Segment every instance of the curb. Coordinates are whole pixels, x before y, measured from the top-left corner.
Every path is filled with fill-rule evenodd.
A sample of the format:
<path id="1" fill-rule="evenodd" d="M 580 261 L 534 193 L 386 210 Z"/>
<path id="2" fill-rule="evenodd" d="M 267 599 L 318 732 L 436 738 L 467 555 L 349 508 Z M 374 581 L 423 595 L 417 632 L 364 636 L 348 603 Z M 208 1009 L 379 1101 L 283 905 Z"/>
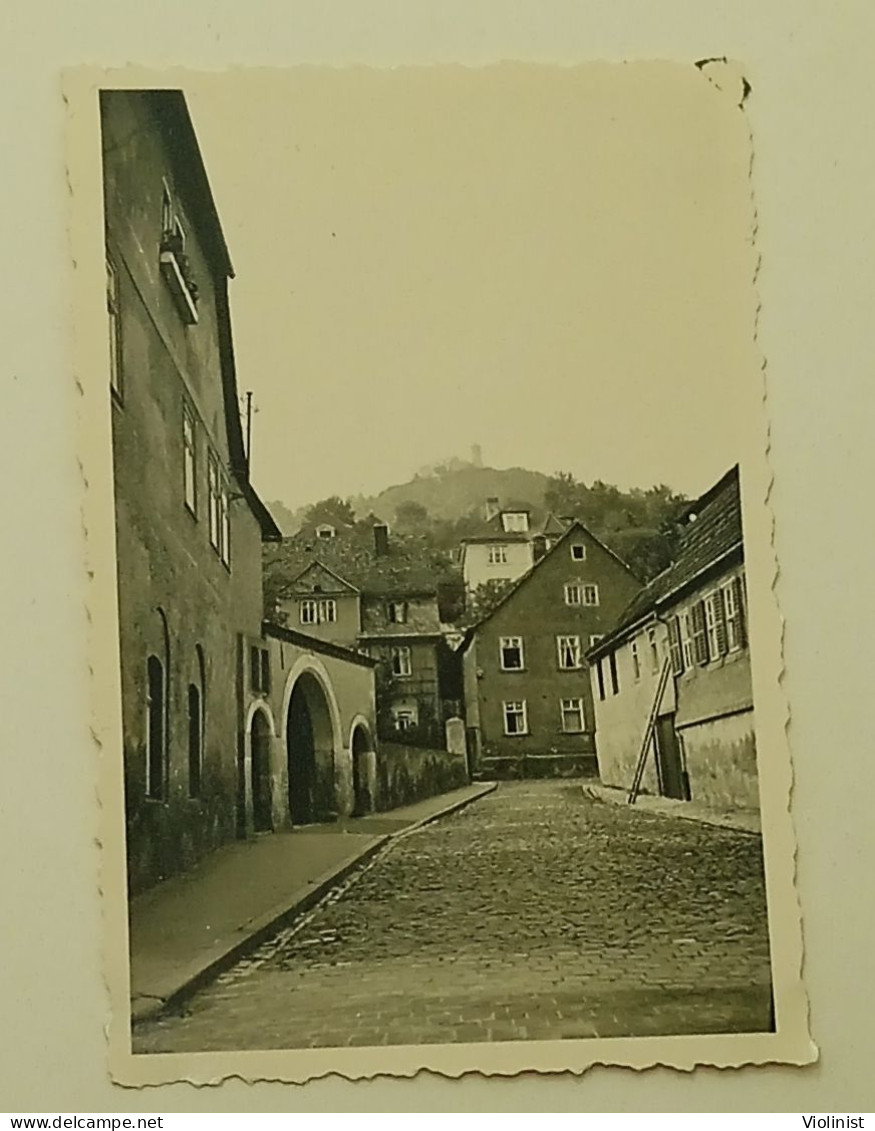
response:
<path id="1" fill-rule="evenodd" d="M 397 831 L 380 835 L 354 856 L 325 872 L 292 895 L 290 899 L 250 921 L 252 926 L 243 938 L 231 944 L 165 998 L 150 998 L 138 1007 L 132 1003 L 130 1014 L 131 1027 L 155 1019 L 176 1008 L 198 991 L 232 966 L 247 953 L 259 946 L 291 920 L 310 909 L 333 887 L 394 840 L 464 808 L 494 791 L 498 782 L 485 783 L 478 792 L 464 798 L 456 799 L 437 811 Z"/>
<path id="2" fill-rule="evenodd" d="M 646 812 L 656 816 L 663 816 L 670 819 L 679 819 L 739 833 L 743 835 L 761 838 L 762 832 L 718 819 L 707 814 L 686 812 L 679 808 L 675 809 L 654 809 L 646 807 L 628 806 L 626 801 L 620 797 L 604 796 L 584 784 L 581 788 L 583 796 L 588 800 L 598 804 L 616 805 L 635 809 L 639 812 Z"/>

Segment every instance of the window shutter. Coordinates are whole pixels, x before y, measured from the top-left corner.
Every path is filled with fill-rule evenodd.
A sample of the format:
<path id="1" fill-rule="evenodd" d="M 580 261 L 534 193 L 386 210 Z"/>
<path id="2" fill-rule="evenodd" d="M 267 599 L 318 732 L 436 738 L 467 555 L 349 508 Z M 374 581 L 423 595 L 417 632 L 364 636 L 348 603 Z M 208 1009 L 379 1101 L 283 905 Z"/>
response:
<path id="1" fill-rule="evenodd" d="M 722 590 L 718 590 L 715 595 L 714 601 L 715 621 L 715 632 L 718 656 L 723 657 L 728 650 L 727 645 L 727 636 L 725 618 L 725 608 Z"/>
<path id="2" fill-rule="evenodd" d="M 706 620 L 704 602 L 699 601 L 692 608 L 694 646 L 695 659 L 697 664 L 704 665 L 708 663 L 708 649 Z"/>
<path id="3" fill-rule="evenodd" d="M 732 582 L 732 586 L 735 600 L 736 608 L 737 627 L 739 646 L 744 647 L 747 641 L 746 622 L 745 616 L 746 608 L 744 601 L 744 590 L 742 576 L 736 576 Z"/>
<path id="4" fill-rule="evenodd" d="M 681 645 L 680 624 L 678 616 L 674 616 L 668 620 L 669 642 L 671 661 L 674 675 L 679 675 L 684 671 L 683 657 Z"/>

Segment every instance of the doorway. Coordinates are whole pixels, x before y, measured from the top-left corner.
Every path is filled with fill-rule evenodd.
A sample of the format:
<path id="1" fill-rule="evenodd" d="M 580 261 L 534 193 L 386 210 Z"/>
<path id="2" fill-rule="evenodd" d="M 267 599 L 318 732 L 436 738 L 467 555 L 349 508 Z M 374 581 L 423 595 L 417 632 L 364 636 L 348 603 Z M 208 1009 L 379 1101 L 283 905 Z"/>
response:
<path id="1" fill-rule="evenodd" d="M 271 730 L 269 721 L 263 710 L 257 710 L 252 718 L 251 735 L 251 764 L 253 819 L 253 827 L 256 832 L 273 831 L 271 765 Z"/>
<path id="2" fill-rule="evenodd" d="M 334 808 L 334 758 L 333 735 L 330 712 L 324 691 L 315 676 L 305 672 L 298 678 L 289 701 L 286 730 L 288 770 L 289 810 L 292 824 L 302 825 L 329 818 Z"/>
<path id="3" fill-rule="evenodd" d="M 675 715 L 671 713 L 660 717 L 656 720 L 655 733 L 656 763 L 660 794 L 665 797 L 682 800 L 689 800 L 689 789 L 683 768 L 679 743 L 675 727 Z"/>

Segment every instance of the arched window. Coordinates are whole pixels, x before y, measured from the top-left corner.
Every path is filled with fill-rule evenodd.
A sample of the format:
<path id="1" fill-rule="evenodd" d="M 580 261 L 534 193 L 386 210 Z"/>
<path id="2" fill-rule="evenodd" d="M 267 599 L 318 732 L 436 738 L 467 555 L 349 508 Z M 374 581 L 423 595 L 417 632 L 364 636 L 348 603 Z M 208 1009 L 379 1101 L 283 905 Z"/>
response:
<path id="1" fill-rule="evenodd" d="M 189 796 L 198 797 L 201 791 L 202 769 L 202 717 L 201 694 L 199 687 L 191 683 L 188 688 L 188 754 L 189 776 Z"/>
<path id="2" fill-rule="evenodd" d="M 146 788 L 148 797 L 156 799 L 164 799 L 166 795 L 167 781 L 166 688 L 164 667 L 158 656 L 150 655 L 147 660 L 147 777 Z"/>
<path id="3" fill-rule="evenodd" d="M 188 788 L 190 797 L 200 797 L 202 789 L 205 711 L 205 666 L 203 648 L 198 644 L 196 648 L 196 658 L 195 679 L 188 685 L 187 702 L 188 726 Z"/>
<path id="4" fill-rule="evenodd" d="M 168 794 L 169 784 L 169 707 L 168 680 L 170 664 L 170 650 L 169 629 L 166 614 L 160 606 L 156 610 L 160 624 L 160 643 L 157 654 L 153 653 L 147 657 L 146 672 L 146 740 L 147 754 L 146 777 L 146 795 L 157 800 L 165 800 Z"/>

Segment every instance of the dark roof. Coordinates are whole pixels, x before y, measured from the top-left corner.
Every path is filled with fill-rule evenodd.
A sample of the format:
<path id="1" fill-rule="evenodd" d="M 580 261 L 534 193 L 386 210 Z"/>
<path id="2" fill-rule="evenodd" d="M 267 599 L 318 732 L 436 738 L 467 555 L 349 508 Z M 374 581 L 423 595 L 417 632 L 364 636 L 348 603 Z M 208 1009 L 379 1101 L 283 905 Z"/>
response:
<path id="1" fill-rule="evenodd" d="M 377 666 L 378 661 L 353 650 L 341 646 L 273 623 L 265 621 L 262 625 L 262 632 L 263 636 L 276 639 L 303 647 L 315 652 L 331 656 L 361 666 L 373 668 Z"/>
<path id="2" fill-rule="evenodd" d="M 623 611 L 611 632 L 587 653 L 592 656 L 604 653 L 630 628 L 644 619 L 657 614 L 664 605 L 677 597 L 726 558 L 732 552 L 743 552 L 743 536 L 738 465 L 735 465 L 708 491 L 686 507 L 680 517 L 681 528 L 679 542 L 674 561 L 640 590 Z"/>
<path id="3" fill-rule="evenodd" d="M 249 463 L 244 444 L 240 414 L 228 295 L 228 279 L 235 276 L 201 152 L 183 91 L 176 89 L 154 89 L 137 92 L 143 97 L 167 147 L 177 184 L 182 190 L 188 204 L 191 222 L 196 229 L 205 252 L 216 273 L 216 305 L 224 405 L 231 469 L 242 495 L 259 524 L 263 540 L 274 541 L 281 539 L 282 534 L 274 519 L 252 485 L 249 476 Z M 111 96 L 117 92 L 102 92 L 102 97 Z"/>
<path id="4" fill-rule="evenodd" d="M 557 553 L 564 542 L 576 531 L 581 531 L 612 557 L 634 578 L 633 571 L 620 557 L 603 542 L 580 520 L 573 519 L 562 534 L 546 553 L 540 558 L 519 578 L 511 585 L 492 609 L 477 622 L 467 628 L 461 650 L 465 651 L 479 628 L 488 622 L 526 583 L 553 554 Z"/>
<path id="5" fill-rule="evenodd" d="M 280 577 L 279 594 L 283 595 L 283 588 L 290 589 L 295 580 L 316 561 L 366 596 L 435 596 L 441 584 L 457 579 L 449 560 L 427 547 L 422 539 L 411 536 L 390 535 L 386 554 L 376 554 L 372 527 L 366 525 L 352 530 L 339 531 L 334 538 L 318 538 L 313 533 L 303 532 L 283 540 L 272 561 L 266 562 L 266 568 Z"/>

